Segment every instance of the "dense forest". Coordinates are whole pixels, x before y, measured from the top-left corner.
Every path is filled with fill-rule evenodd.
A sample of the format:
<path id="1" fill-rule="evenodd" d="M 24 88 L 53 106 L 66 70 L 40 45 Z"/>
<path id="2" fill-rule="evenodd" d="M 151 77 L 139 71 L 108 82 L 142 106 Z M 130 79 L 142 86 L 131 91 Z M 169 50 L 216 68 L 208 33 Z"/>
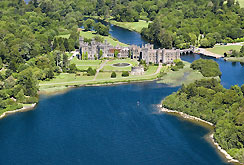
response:
<path id="1" fill-rule="evenodd" d="M 69 52 L 77 48 L 79 35 L 77 31 L 78 24 L 84 13 L 79 12 L 80 8 L 76 5 L 76 9 L 73 9 L 71 2 L 61 1 L 57 1 L 53 2 L 49 1 L 39 1 L 35 0 L 31 1 L 27 4 L 21 0 L 14 0 L 10 1 L 2 0 L 0 2 L 0 70 L 0 112 L 21 108 L 23 103 L 26 104 L 38 102 L 37 96 L 39 80 L 47 80 L 52 78 L 61 72 L 75 72 L 76 68 L 75 66 L 69 64 L 67 54 L 64 52 Z M 66 39 L 58 36 L 69 33 L 70 37 Z"/>
<path id="2" fill-rule="evenodd" d="M 231 87 L 230 89 L 226 89 L 215 79 L 211 79 L 207 80 L 201 80 L 191 84 L 187 86 L 183 85 L 181 89 L 177 92 L 165 98 L 162 103 L 163 107 L 170 109 L 175 110 L 186 113 L 190 115 L 195 116 L 215 124 L 214 139 L 219 143 L 221 147 L 225 149 L 230 155 L 244 163 L 244 147 L 243 149 L 244 141 L 244 85 L 240 87 L 236 85 Z"/>
<path id="3" fill-rule="evenodd" d="M 202 0 L 162 0 L 161 1 L 155 0 L 150 1 L 142 0 L 130 0 L 132 1 L 124 0 L 120 1 L 108 0 L 98 0 L 96 4 L 95 9 L 90 15 L 104 16 L 104 18 L 109 18 L 111 17 L 117 21 L 122 22 L 134 22 L 143 19 L 148 21 L 152 21 L 149 25 L 149 27 L 142 30 L 142 34 L 146 39 L 163 47 L 168 48 L 176 47 L 179 48 L 186 48 L 191 45 L 205 47 L 212 47 L 215 43 L 226 42 L 242 41 L 243 39 L 240 40 L 244 35 L 243 27 L 244 29 L 244 9 L 240 8 L 238 1 L 232 0 L 208 0 L 210 1 Z"/>
<path id="4" fill-rule="evenodd" d="M 222 75 L 221 71 L 220 71 L 218 63 L 213 60 L 203 59 L 200 59 L 193 61 L 190 67 L 195 70 L 197 70 L 201 72 L 204 77 L 217 77 Z"/>

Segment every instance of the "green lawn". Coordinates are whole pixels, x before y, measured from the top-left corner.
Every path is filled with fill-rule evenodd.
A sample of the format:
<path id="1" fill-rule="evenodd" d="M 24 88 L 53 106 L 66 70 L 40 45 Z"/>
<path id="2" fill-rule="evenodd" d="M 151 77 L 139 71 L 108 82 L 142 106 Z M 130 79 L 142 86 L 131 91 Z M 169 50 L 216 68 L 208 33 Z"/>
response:
<path id="1" fill-rule="evenodd" d="M 227 61 L 236 62 L 240 62 L 244 63 L 244 57 L 225 57 L 227 58 L 223 58 Z"/>
<path id="2" fill-rule="evenodd" d="M 76 57 L 74 58 L 70 61 L 71 65 L 72 63 L 76 64 L 77 68 L 81 70 L 85 70 L 89 68 L 90 67 L 92 67 L 94 69 L 100 68 L 99 67 L 102 62 L 102 60 L 78 60 Z"/>
<path id="3" fill-rule="evenodd" d="M 83 75 L 83 72 L 81 72 L 77 74 L 80 74 L 80 76 L 76 76 L 76 74 L 62 73 L 57 76 L 53 79 L 49 81 L 42 81 L 40 82 L 40 86 L 44 85 L 53 84 L 59 85 L 59 83 L 67 82 L 80 81 L 84 81 L 91 80 L 95 77 L 93 76 L 87 76 Z"/>
<path id="4" fill-rule="evenodd" d="M 116 72 L 117 76 L 116 78 L 111 78 L 111 75 L 112 71 L 106 72 L 99 72 L 98 76 L 97 76 L 96 80 L 94 80 L 94 76 L 85 76 L 81 71 L 80 76 L 76 76 L 75 74 L 62 73 L 50 81 L 44 81 L 40 82 L 40 91 L 49 93 L 50 92 L 54 92 L 66 89 L 69 87 L 67 86 L 80 85 L 100 84 L 123 82 L 138 81 L 155 79 L 160 74 L 153 75 L 156 71 L 157 66 L 149 66 L 149 68 L 145 73 L 145 74 L 141 76 L 131 75 L 127 77 L 122 77 L 122 72 Z"/>
<path id="5" fill-rule="evenodd" d="M 204 78 L 204 76 L 198 71 L 196 71 L 190 68 L 190 63 L 186 62 L 183 63 L 185 63 L 185 67 L 182 69 L 178 71 L 168 71 L 166 75 L 161 78 L 163 79 L 157 82 L 159 83 L 163 83 L 167 84 L 171 86 L 179 86 L 183 84 L 188 84 L 200 79 Z"/>
<path id="6" fill-rule="evenodd" d="M 114 24 L 114 25 L 127 29 L 138 32 L 140 33 L 142 29 L 143 28 L 147 28 L 149 24 L 150 23 L 144 20 L 139 20 L 139 22 L 118 22 L 114 20 L 110 20 L 110 23 Z"/>
<path id="7" fill-rule="evenodd" d="M 145 72 L 144 71 L 144 75 L 149 75 L 155 73 L 157 70 L 158 66 L 149 66 L 148 70 Z"/>
<path id="8" fill-rule="evenodd" d="M 217 45 L 213 48 L 207 48 L 207 50 L 213 53 L 220 54 L 220 55 L 224 55 L 224 53 L 232 49 L 235 50 L 239 51 L 241 47 L 240 45 Z"/>
<path id="9" fill-rule="evenodd" d="M 105 39 L 104 40 L 106 39 L 108 42 L 109 43 L 114 46 L 118 45 L 118 44 L 122 46 L 127 47 L 128 45 L 115 40 L 116 39 L 114 39 L 110 36 L 101 36 Z M 90 39 L 94 38 L 97 34 L 95 32 L 89 31 L 80 31 L 80 36 Z"/>
<path id="10" fill-rule="evenodd" d="M 67 34 L 63 35 L 59 35 L 55 37 L 58 37 L 67 38 L 68 39 L 70 35 L 71 34 Z"/>

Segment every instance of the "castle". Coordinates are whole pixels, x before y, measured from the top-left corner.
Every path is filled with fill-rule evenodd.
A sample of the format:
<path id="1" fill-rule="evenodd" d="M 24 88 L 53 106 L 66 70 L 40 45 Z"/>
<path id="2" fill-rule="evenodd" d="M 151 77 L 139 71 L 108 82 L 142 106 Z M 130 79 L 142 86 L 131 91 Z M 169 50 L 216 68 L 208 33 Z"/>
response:
<path id="1" fill-rule="evenodd" d="M 141 46 L 132 45 L 128 47 L 123 47 L 119 45 L 115 46 L 113 46 L 107 42 L 107 40 L 106 39 L 104 43 L 96 42 L 93 38 L 90 44 L 86 42 L 84 42 L 84 40 L 81 36 L 79 39 L 80 48 L 79 49 L 80 54 L 77 57 L 82 60 L 82 54 L 87 54 L 88 61 L 89 60 L 94 60 L 100 58 L 114 58 L 116 54 L 117 59 L 118 58 L 128 58 L 135 59 L 139 61 L 144 59 L 146 63 L 152 63 L 157 64 L 162 63 L 166 64 L 173 63 L 173 60 L 178 59 L 180 59 L 180 50 L 178 49 L 154 49 L 154 46 L 151 44 L 147 44 L 143 46 L 139 47 Z"/>

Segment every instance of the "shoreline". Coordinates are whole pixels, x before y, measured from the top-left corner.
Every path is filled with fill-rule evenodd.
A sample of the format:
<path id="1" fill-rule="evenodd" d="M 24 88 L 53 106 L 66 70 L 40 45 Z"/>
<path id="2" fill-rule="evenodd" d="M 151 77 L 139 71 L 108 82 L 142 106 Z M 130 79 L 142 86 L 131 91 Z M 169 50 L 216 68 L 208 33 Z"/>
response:
<path id="1" fill-rule="evenodd" d="M 0 119 L 4 118 L 5 117 L 10 114 L 13 114 L 19 112 L 23 112 L 34 109 L 37 104 L 38 103 L 34 103 L 34 104 L 29 105 L 31 106 L 24 106 L 23 108 L 10 111 L 7 111 L 0 115 Z"/>
<path id="2" fill-rule="evenodd" d="M 158 104 L 159 111 L 162 112 L 168 113 L 171 114 L 177 114 L 183 118 L 187 120 L 200 122 L 208 125 L 212 127 L 214 127 L 214 124 L 210 122 L 204 120 L 194 116 L 189 115 L 185 113 L 174 110 L 170 110 L 166 108 L 162 107 L 161 103 L 159 106 Z M 209 138 L 211 142 L 221 154 L 222 155 L 227 159 L 227 162 L 233 163 L 237 163 L 242 164 L 237 160 L 232 157 L 232 156 L 227 153 L 227 151 L 222 148 L 221 147 L 214 139 L 213 135 L 214 135 L 213 131 L 212 133 L 208 134 L 208 138 Z"/>
<path id="3" fill-rule="evenodd" d="M 225 56 L 223 55 L 218 54 L 214 53 L 213 53 L 204 48 L 198 48 L 199 52 L 195 52 L 198 53 L 199 53 L 206 56 L 213 57 L 219 59 L 217 58 L 222 58 Z"/>
<path id="4" fill-rule="evenodd" d="M 127 81 L 118 82 L 110 83 L 112 82 L 108 83 L 96 83 L 92 84 L 76 85 L 71 85 L 64 88 L 48 92 L 49 91 L 40 91 L 39 90 L 38 95 L 44 94 L 42 95 L 52 95 L 64 93 L 74 88 L 87 87 L 91 87 L 108 86 L 112 86 L 126 84 L 130 84 L 139 83 L 150 82 L 158 80 L 160 78 L 154 78 L 156 79 L 141 80 L 137 81 L 133 81 L 133 80 L 129 82 Z M 54 88 L 49 88 L 52 89 L 56 89 Z M 167 85 L 169 84 L 164 84 Z"/>

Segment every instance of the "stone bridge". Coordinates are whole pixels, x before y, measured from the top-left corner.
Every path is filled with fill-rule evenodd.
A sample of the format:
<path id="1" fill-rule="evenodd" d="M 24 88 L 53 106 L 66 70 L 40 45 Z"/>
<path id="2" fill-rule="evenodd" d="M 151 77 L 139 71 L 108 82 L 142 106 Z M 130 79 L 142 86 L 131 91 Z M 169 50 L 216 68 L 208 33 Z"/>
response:
<path id="1" fill-rule="evenodd" d="M 190 48 L 188 49 L 184 49 L 180 50 L 180 53 L 181 55 L 186 54 L 194 53 L 194 48 Z"/>

